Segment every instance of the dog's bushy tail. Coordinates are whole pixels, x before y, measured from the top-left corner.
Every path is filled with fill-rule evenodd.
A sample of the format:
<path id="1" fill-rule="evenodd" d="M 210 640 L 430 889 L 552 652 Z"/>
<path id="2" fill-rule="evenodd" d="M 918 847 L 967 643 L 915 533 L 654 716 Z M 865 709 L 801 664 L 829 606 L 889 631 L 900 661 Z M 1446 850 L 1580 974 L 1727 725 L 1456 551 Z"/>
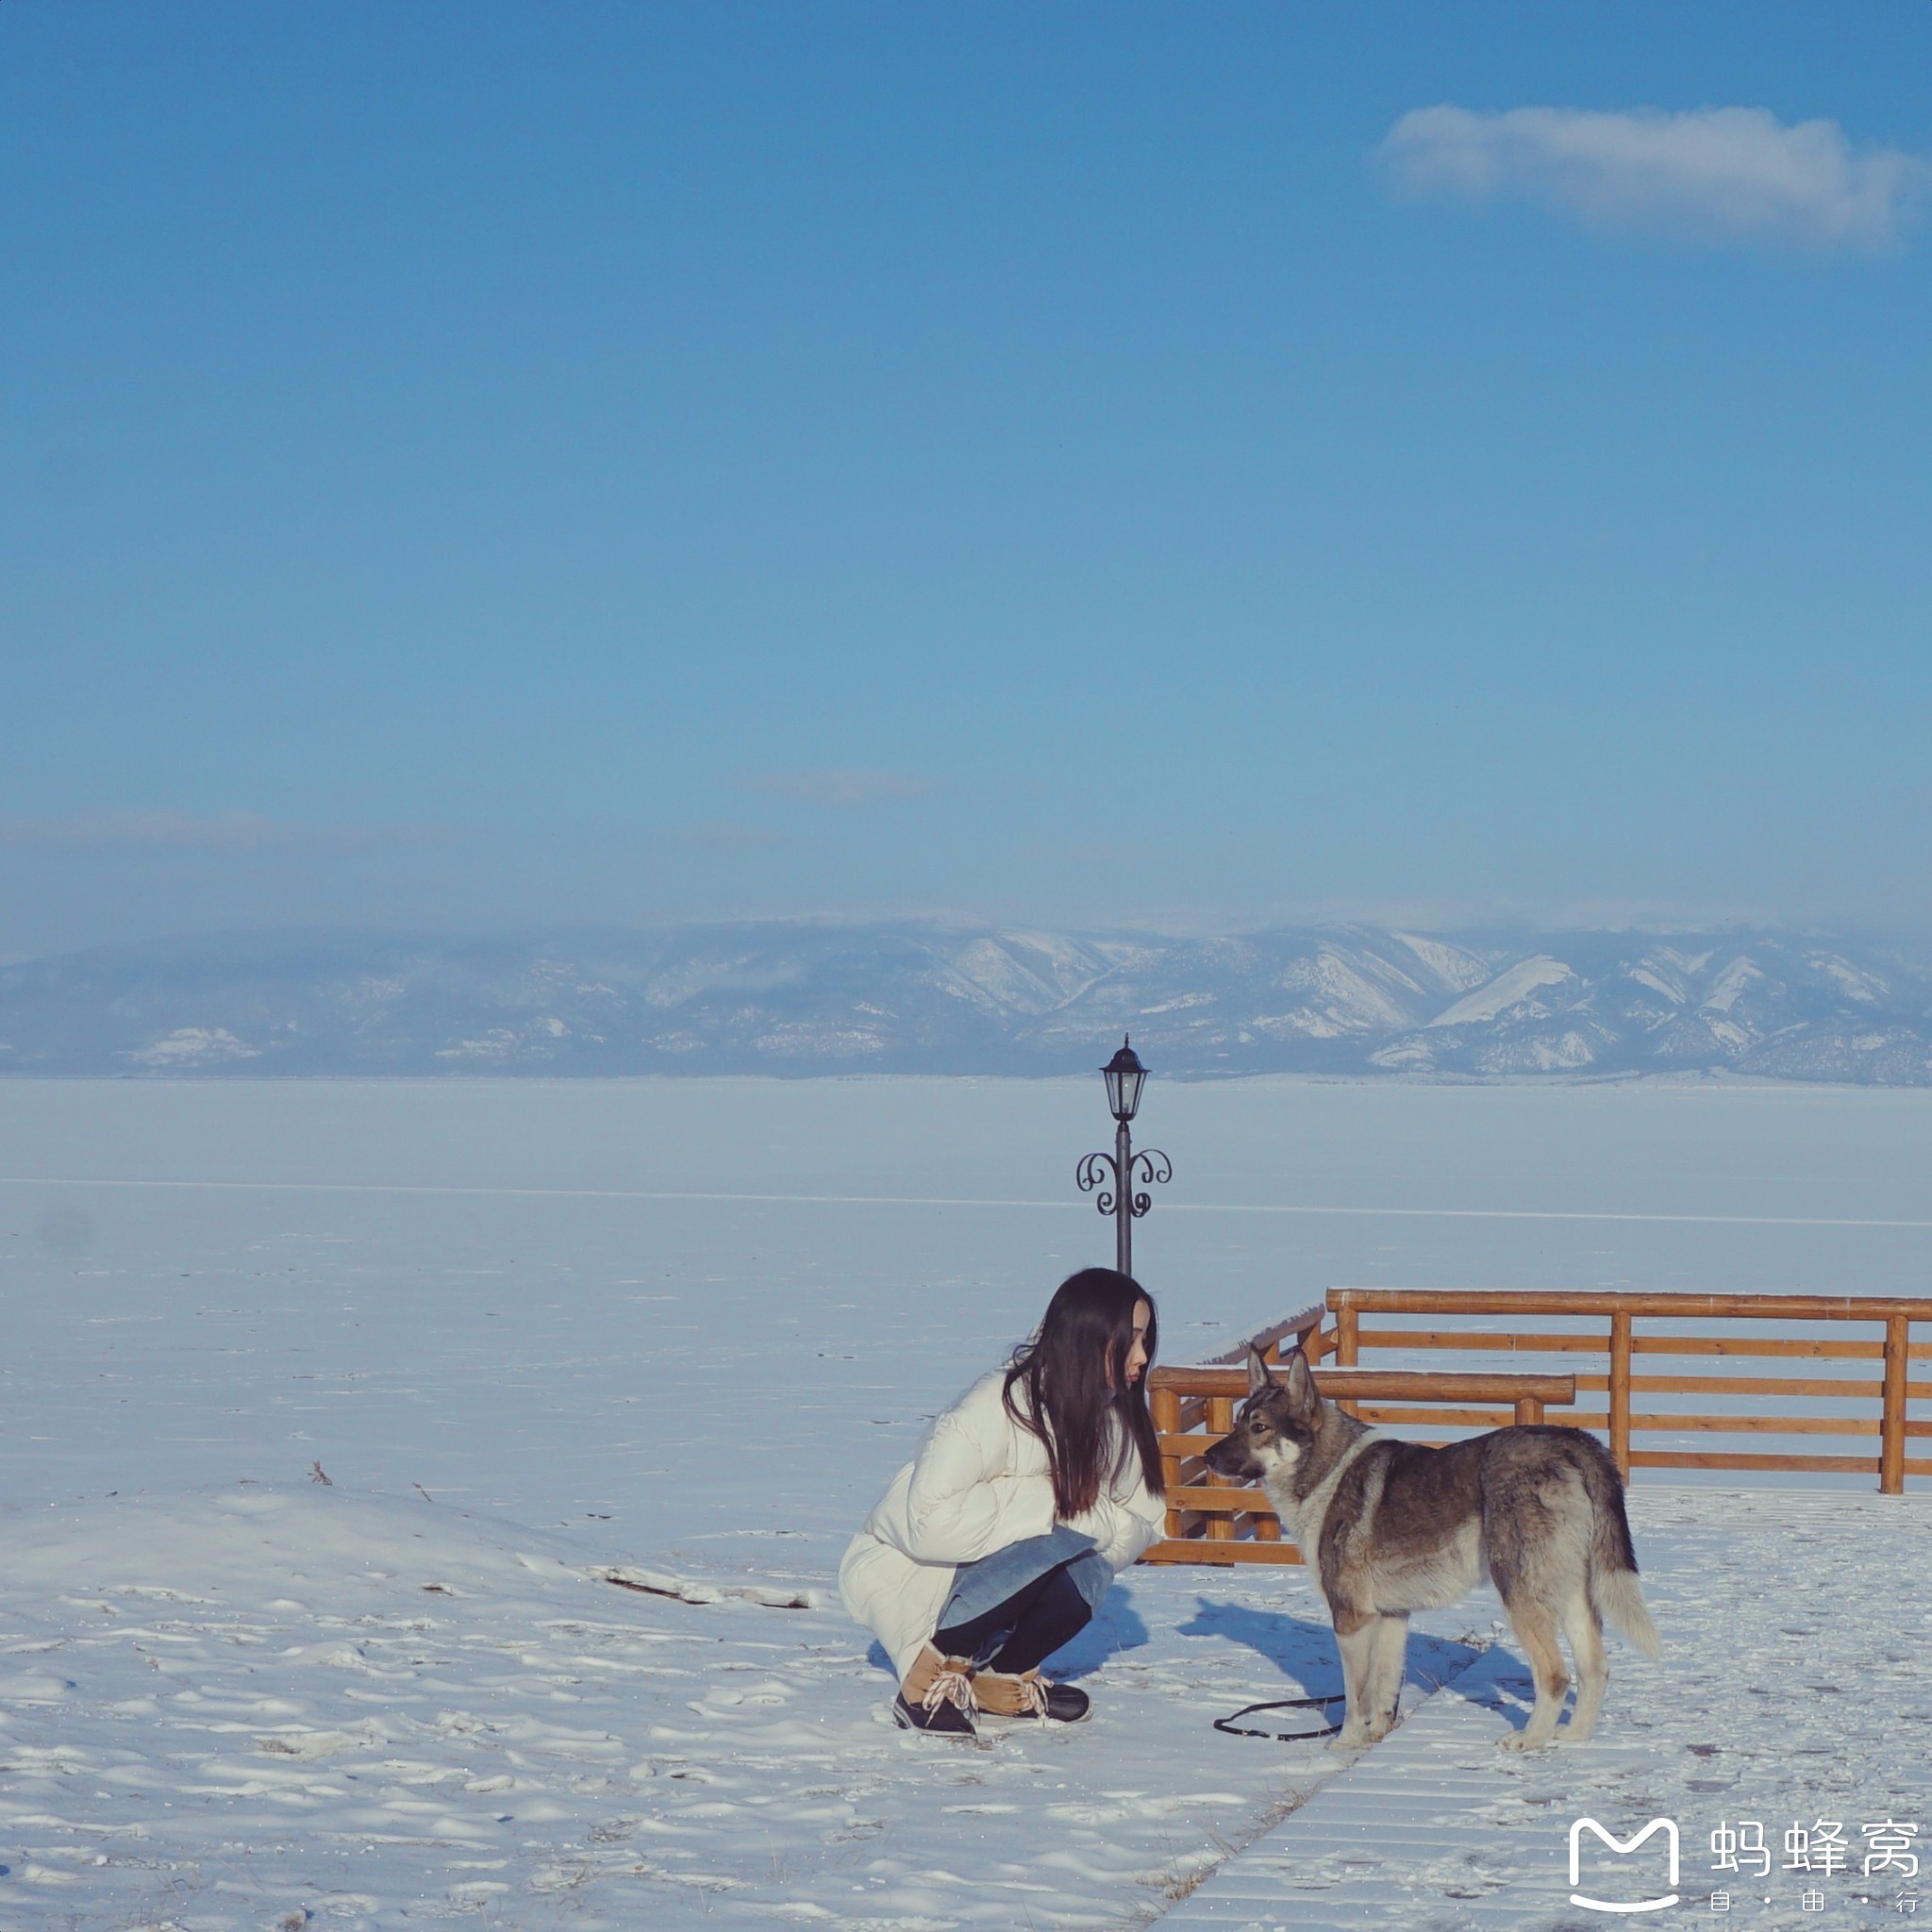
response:
<path id="1" fill-rule="evenodd" d="M 1659 1656 L 1659 1640 L 1640 1586 L 1635 1553 L 1627 1521 L 1621 1479 L 1607 1451 L 1591 1459 L 1587 1483 L 1592 1507 L 1589 1589 L 1597 1615 L 1617 1628 L 1633 1645 L 1651 1657 Z"/>

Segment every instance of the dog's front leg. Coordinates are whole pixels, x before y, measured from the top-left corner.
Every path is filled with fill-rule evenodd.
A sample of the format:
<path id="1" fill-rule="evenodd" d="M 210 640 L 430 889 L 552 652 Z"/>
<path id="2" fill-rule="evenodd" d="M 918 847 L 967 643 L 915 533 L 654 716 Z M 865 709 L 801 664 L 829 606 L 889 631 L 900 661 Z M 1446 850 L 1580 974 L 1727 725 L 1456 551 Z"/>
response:
<path id="1" fill-rule="evenodd" d="M 1339 1752 L 1356 1750 L 1371 1741 L 1372 1686 L 1378 1619 L 1372 1613 L 1338 1606 L 1331 1607 L 1341 1664 L 1346 1706 L 1344 1725 L 1340 1735 L 1331 1741 L 1329 1749 Z"/>

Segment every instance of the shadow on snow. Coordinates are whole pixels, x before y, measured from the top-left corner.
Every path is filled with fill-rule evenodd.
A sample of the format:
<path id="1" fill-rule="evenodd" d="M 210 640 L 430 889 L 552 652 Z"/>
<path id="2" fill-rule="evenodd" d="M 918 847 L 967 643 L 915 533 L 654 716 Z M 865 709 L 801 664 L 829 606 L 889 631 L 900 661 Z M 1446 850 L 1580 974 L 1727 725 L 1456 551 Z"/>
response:
<path id="1" fill-rule="evenodd" d="M 1332 1629 L 1326 1620 L 1303 1619 L 1284 1611 L 1265 1611 L 1247 1606 L 1201 1598 L 1194 1615 L 1177 1628 L 1183 1637 L 1219 1638 L 1251 1649 L 1311 1695 L 1339 1685 L 1339 1661 Z M 1461 1673 L 1481 1653 L 1476 1646 L 1411 1630 L 1407 1652 L 1406 1681 L 1429 1692 Z"/>

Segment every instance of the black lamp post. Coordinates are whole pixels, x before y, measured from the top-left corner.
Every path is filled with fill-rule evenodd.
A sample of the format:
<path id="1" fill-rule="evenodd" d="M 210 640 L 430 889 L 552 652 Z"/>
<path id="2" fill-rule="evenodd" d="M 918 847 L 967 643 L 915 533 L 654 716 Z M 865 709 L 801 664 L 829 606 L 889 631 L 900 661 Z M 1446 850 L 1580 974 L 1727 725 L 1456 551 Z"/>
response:
<path id="1" fill-rule="evenodd" d="M 1116 1224 L 1116 1267 L 1121 1274 L 1131 1274 L 1131 1221 L 1146 1214 L 1152 1206 L 1150 1194 L 1135 1191 L 1136 1180 L 1147 1185 L 1165 1184 L 1172 1179 L 1172 1164 L 1164 1154 L 1152 1149 L 1135 1155 L 1128 1128 L 1137 1112 L 1147 1071 L 1132 1049 L 1129 1037 L 1102 1072 L 1110 1110 L 1117 1124 L 1114 1154 L 1096 1152 L 1084 1157 L 1076 1169 L 1076 1182 L 1082 1192 L 1100 1190 L 1096 1205 L 1102 1214 L 1113 1214 Z"/>

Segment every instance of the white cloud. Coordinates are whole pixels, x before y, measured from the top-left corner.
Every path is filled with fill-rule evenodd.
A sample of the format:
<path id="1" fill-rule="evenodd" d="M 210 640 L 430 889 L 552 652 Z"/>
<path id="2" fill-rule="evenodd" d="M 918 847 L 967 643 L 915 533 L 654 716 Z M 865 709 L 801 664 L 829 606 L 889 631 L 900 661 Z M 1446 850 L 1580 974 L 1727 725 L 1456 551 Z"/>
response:
<path id="1" fill-rule="evenodd" d="M 1709 241 L 1873 251 L 1894 244 L 1932 190 L 1932 161 L 1893 148 L 1854 149 L 1837 122 L 1821 119 L 1786 126 L 1762 108 L 1717 108 L 1673 113 L 1651 109 L 1614 113 L 1537 106 L 1487 114 L 1444 104 L 1412 111 L 1397 121 L 1377 154 L 1396 186 L 1418 196 L 1533 200 L 1593 224 Z"/>
<path id="2" fill-rule="evenodd" d="M 749 790 L 815 806 L 856 808 L 885 801 L 907 800 L 923 795 L 928 789 L 925 781 L 910 774 L 850 769 L 825 769 L 758 774 L 748 781 Z"/>

